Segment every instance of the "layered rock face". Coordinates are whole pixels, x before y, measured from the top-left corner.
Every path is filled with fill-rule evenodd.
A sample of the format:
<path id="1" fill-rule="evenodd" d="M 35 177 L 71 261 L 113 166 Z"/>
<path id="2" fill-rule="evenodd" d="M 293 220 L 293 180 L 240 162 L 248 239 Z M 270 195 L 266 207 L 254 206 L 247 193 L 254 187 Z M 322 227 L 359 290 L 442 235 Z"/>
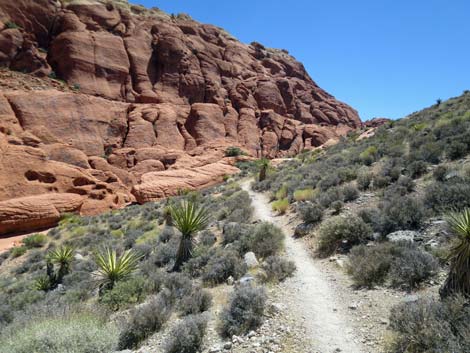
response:
<path id="1" fill-rule="evenodd" d="M 218 27 L 198 23 L 187 16 L 169 16 L 160 11 L 129 5 L 126 1 L 66 0 L 0 0 L 0 66 L 39 77 L 52 77 L 65 81 L 64 90 L 46 84 L 40 88 L 3 89 L 0 94 L 0 201 L 15 202 L 15 198 L 52 193 L 81 196 L 83 203 L 79 206 L 82 213 L 91 214 L 122 206 L 134 201 L 145 202 L 176 194 L 179 190 L 206 187 L 237 171 L 230 158 L 224 158 L 224 150 L 229 146 L 238 146 L 254 157 L 266 156 L 272 158 L 296 154 L 305 148 L 317 147 L 362 125 L 356 111 L 319 88 L 309 76 L 302 65 L 284 51 L 269 49 L 257 43 L 244 45 Z"/>

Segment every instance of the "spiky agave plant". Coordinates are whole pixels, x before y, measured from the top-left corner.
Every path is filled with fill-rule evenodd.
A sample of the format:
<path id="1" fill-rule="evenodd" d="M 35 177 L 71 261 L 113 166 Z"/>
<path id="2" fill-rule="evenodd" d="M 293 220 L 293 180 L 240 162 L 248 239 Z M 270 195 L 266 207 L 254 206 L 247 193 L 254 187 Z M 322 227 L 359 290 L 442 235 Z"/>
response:
<path id="1" fill-rule="evenodd" d="M 461 213 L 452 213 L 447 216 L 447 222 L 451 230 L 457 237 L 455 245 L 451 248 L 449 257 L 450 263 L 450 268 L 448 276 L 444 284 L 440 290 L 441 297 L 444 298 L 454 294 L 461 294 L 465 296 L 470 296 L 470 208 L 465 208 Z"/>
<path id="2" fill-rule="evenodd" d="M 113 288 L 116 282 L 124 280 L 128 278 L 137 270 L 139 261 L 141 257 L 131 249 L 124 252 L 121 256 L 117 256 L 116 251 L 109 248 L 106 248 L 95 255 L 95 261 L 99 269 L 96 274 L 96 276 L 98 283 L 100 296 L 105 290 L 109 290 Z"/>
<path id="3" fill-rule="evenodd" d="M 269 159 L 265 158 L 263 158 L 258 161 L 259 166 L 259 174 L 258 179 L 260 182 L 266 179 L 267 172 L 270 166 L 270 162 Z"/>
<path id="4" fill-rule="evenodd" d="M 179 271 L 184 263 L 191 258 L 193 247 L 193 238 L 194 234 L 206 228 L 209 222 L 209 215 L 206 209 L 202 207 L 198 207 L 194 202 L 184 201 L 181 204 L 170 206 L 171 215 L 174 225 L 182 234 L 175 261 L 173 271 Z"/>
<path id="5" fill-rule="evenodd" d="M 74 257 L 74 250 L 71 246 L 63 245 L 52 250 L 48 252 L 46 256 L 47 270 L 47 275 L 51 284 L 51 288 L 55 288 L 59 284 L 61 284 L 64 276 L 70 272 L 70 267 Z M 53 271 L 55 266 L 59 266 L 58 267 L 57 271 Z"/>

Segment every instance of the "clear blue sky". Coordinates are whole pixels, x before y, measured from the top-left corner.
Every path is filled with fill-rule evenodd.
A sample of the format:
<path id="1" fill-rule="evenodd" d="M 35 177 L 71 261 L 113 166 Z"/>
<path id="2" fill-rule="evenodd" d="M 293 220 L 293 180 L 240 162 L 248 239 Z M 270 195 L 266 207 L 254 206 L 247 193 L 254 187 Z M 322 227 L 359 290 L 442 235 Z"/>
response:
<path id="1" fill-rule="evenodd" d="M 444 99 L 461 94 L 463 90 L 470 89 L 470 0 L 294 0 L 198 0 L 129 0 L 149 7 L 156 6 L 169 13 L 187 13 L 200 22 L 213 24 L 224 28 L 244 43 L 257 41 L 269 47 L 284 48 L 305 65 L 308 72 L 321 87 L 358 110 L 363 120 L 378 116 L 399 118 L 433 104 L 438 97 Z"/>

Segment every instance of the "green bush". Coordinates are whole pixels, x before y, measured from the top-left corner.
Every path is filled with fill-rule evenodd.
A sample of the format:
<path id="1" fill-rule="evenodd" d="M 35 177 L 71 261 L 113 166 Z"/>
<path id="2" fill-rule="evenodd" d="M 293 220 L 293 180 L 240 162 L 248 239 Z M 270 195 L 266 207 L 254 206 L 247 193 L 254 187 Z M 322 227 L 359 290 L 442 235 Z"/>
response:
<path id="1" fill-rule="evenodd" d="M 284 258 L 283 258 L 276 255 L 268 257 L 262 264 L 261 267 L 266 277 L 262 278 L 268 282 L 275 282 L 275 283 L 284 281 L 287 278 L 292 276 L 296 269 L 295 263 Z"/>
<path id="2" fill-rule="evenodd" d="M 418 178 L 427 173 L 427 163 L 423 161 L 414 161 L 409 164 L 406 168 L 408 173 L 410 177 L 414 179 Z"/>
<path id="3" fill-rule="evenodd" d="M 394 307 L 391 312 L 390 319 L 390 327 L 393 333 L 391 341 L 388 348 L 388 352 L 393 353 L 411 353 L 470 352 L 470 331 L 468 321 L 468 317 L 470 317 L 470 307 L 467 301 L 461 297 L 454 297 L 444 301 L 440 301 L 429 299 L 421 299 L 415 302 L 404 303 Z"/>
<path id="4" fill-rule="evenodd" d="M 284 235 L 281 229 L 271 223 L 267 222 L 263 222 L 256 225 L 253 234 L 251 242 L 251 248 L 254 253 L 260 258 L 265 258 L 269 256 L 276 255 L 279 251 L 283 249 L 284 245 Z"/>
<path id="5" fill-rule="evenodd" d="M 208 319 L 205 315 L 201 314 L 199 315 L 191 315 L 186 317 L 172 329 L 165 344 L 165 353 L 195 353 L 200 352 L 207 325 Z"/>
<path id="6" fill-rule="evenodd" d="M 119 310 L 129 306 L 132 304 L 136 304 L 141 302 L 145 299 L 146 293 L 146 285 L 144 277 L 136 277 L 125 281 L 117 282 L 115 286 L 110 290 L 105 291 L 101 298 L 100 297 L 100 302 L 108 307 L 112 310 Z"/>
<path id="7" fill-rule="evenodd" d="M 324 211 L 323 209 L 319 204 L 315 203 L 307 202 L 303 202 L 305 203 L 300 203 L 297 207 L 303 221 L 304 222 L 308 224 L 318 223 L 322 220 Z"/>
<path id="8" fill-rule="evenodd" d="M 308 189 L 301 189 L 295 190 L 293 196 L 294 200 L 298 202 L 301 201 L 307 201 L 312 200 L 316 193 L 314 189 L 310 188 L 306 188 Z"/>
<path id="9" fill-rule="evenodd" d="M 25 254 L 28 249 L 26 246 L 14 246 L 10 251 L 10 255 L 12 258 L 16 258 L 21 256 Z"/>
<path id="10" fill-rule="evenodd" d="M 46 235 L 44 234 L 37 233 L 29 236 L 22 239 L 22 243 L 29 249 L 34 248 L 39 248 L 45 245 L 46 244 L 48 239 Z"/>
<path id="11" fill-rule="evenodd" d="M 363 172 L 359 173 L 356 180 L 357 186 L 359 189 L 360 190 L 367 190 L 372 182 L 373 174 L 369 172 Z"/>
<path id="12" fill-rule="evenodd" d="M 409 230 L 418 229 L 422 224 L 426 216 L 426 211 L 421 201 L 415 197 L 409 196 L 401 197 L 397 196 L 383 202 L 381 206 L 381 233 L 385 235 L 398 230 Z"/>
<path id="13" fill-rule="evenodd" d="M 235 290 L 231 297 L 229 305 L 221 312 L 218 328 L 221 335 L 225 337 L 231 337 L 234 335 L 240 335 L 245 334 L 252 330 L 256 329 L 262 324 L 266 301 L 267 297 L 264 288 L 253 287 L 249 285 L 242 285 Z"/>
<path id="14" fill-rule="evenodd" d="M 349 185 L 345 185 L 341 190 L 341 194 L 342 192 L 344 202 L 348 202 L 356 200 L 359 196 L 359 192 L 357 188 L 353 186 Z"/>
<path id="15" fill-rule="evenodd" d="M 225 151 L 225 156 L 228 157 L 234 157 L 244 155 L 244 152 L 238 147 L 230 146 L 232 147 L 228 147 Z"/>
<path id="16" fill-rule="evenodd" d="M 106 324 L 100 318 L 93 314 L 88 312 L 48 317 L 34 317 L 21 327 L 18 327 L 8 333 L 3 333 L 0 337 L 0 346 L 3 353 L 31 353 L 35 352 L 60 353 L 105 353 L 115 351 L 117 347 L 118 329 L 111 323 Z"/>
<path id="17" fill-rule="evenodd" d="M 361 245 L 354 247 L 351 251 L 348 261 L 347 269 L 357 287 L 363 287 L 372 288 L 377 285 L 387 284 L 395 288 L 413 289 L 417 287 L 424 281 L 432 277 L 436 272 L 438 268 L 438 264 L 432 255 L 420 249 L 414 244 L 410 242 L 404 241 L 402 242 L 388 242 L 380 243 L 373 247 L 369 246 Z"/>
<path id="18" fill-rule="evenodd" d="M 287 198 L 282 199 L 278 200 L 277 200 L 272 203 L 272 209 L 280 214 L 284 214 L 287 210 L 289 206 L 289 202 Z"/>
<path id="19" fill-rule="evenodd" d="M 447 167 L 443 165 L 440 165 L 436 167 L 433 172 L 433 178 L 437 181 L 445 181 L 445 178 L 448 172 L 448 168 Z"/>
<path id="20" fill-rule="evenodd" d="M 335 215 L 338 215 L 342 210 L 344 206 L 344 203 L 340 200 L 336 200 L 338 201 L 334 201 L 330 206 L 333 211 L 334 216 Z"/>
<path id="21" fill-rule="evenodd" d="M 201 313 L 207 311 L 211 307 L 212 303 L 212 297 L 209 292 L 198 287 L 195 287 L 189 295 L 187 295 L 181 299 L 179 305 L 179 309 L 182 315 L 192 315 Z"/>
<path id="22" fill-rule="evenodd" d="M 133 349 L 138 347 L 140 343 L 154 333 L 159 331 L 164 323 L 167 321 L 170 316 L 172 309 L 171 293 L 167 290 L 163 290 L 156 296 L 146 303 L 137 307 L 132 311 L 127 324 L 119 336 L 119 349 Z"/>
<path id="23" fill-rule="evenodd" d="M 424 204 L 437 213 L 439 213 L 450 210 L 460 210 L 470 206 L 470 183 L 464 180 L 458 179 L 454 180 L 450 180 L 444 183 L 440 182 L 436 182 L 428 186 L 425 191 L 424 200 Z"/>
<path id="24" fill-rule="evenodd" d="M 320 256 L 328 256 L 340 249 L 346 250 L 356 245 L 366 242 L 372 233 L 372 229 L 360 218 L 350 214 L 348 217 L 340 216 L 331 217 L 321 225 L 318 232 L 317 245 L 317 250 Z"/>
<path id="25" fill-rule="evenodd" d="M 209 260 L 202 272 L 202 278 L 203 282 L 209 285 L 214 285 L 225 282 L 230 276 L 236 279 L 240 278 L 246 271 L 246 267 L 244 261 L 236 251 L 229 249 L 219 249 Z"/>

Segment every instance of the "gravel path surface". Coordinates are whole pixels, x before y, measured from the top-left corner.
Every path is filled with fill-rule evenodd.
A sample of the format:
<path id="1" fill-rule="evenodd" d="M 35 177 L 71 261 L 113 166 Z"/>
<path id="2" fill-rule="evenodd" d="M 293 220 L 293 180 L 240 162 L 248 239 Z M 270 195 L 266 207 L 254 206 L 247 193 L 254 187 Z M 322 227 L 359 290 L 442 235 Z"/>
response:
<path id="1" fill-rule="evenodd" d="M 348 303 L 342 302 L 336 294 L 334 288 L 330 285 L 328 280 L 313 260 L 308 251 L 300 240 L 295 240 L 288 235 L 285 242 L 287 256 L 296 263 L 297 269 L 294 278 L 288 281 L 288 293 L 289 299 L 286 304 L 291 312 L 295 314 L 305 327 L 307 338 L 314 343 L 314 351 L 323 353 L 336 352 L 361 353 L 367 352 L 360 342 L 360 337 L 356 336 L 354 328 L 348 323 L 352 320 L 348 316 Z M 252 204 L 255 210 L 255 217 L 275 224 L 284 229 L 287 234 L 292 234 L 291 230 L 280 217 L 273 216 L 268 198 L 263 194 L 252 191 L 250 187 L 250 181 L 243 181 L 242 188 L 247 191 L 252 199 Z"/>

